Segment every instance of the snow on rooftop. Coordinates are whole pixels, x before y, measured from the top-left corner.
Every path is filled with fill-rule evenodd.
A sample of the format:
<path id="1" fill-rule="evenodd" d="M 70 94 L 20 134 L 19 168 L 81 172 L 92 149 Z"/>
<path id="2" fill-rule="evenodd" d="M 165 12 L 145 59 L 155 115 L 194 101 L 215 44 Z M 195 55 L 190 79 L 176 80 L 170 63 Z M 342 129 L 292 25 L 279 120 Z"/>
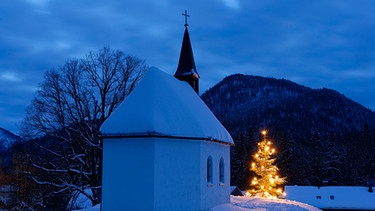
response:
<path id="1" fill-rule="evenodd" d="M 350 186 L 325 186 L 321 187 L 311 186 L 285 186 L 286 198 L 290 200 L 293 200 L 309 204 L 322 209 L 340 209 L 363 210 L 375 210 L 375 192 L 368 192 L 369 188 L 368 187 Z"/>
<path id="2" fill-rule="evenodd" d="M 148 71 L 140 83 L 133 91 L 105 122 L 101 128 L 104 137 L 106 136 L 126 134 L 145 134 L 150 133 L 193 138 L 207 138 L 231 144 L 234 143 L 229 133 L 213 114 L 188 83 L 181 81 L 166 73 L 152 66 Z"/>

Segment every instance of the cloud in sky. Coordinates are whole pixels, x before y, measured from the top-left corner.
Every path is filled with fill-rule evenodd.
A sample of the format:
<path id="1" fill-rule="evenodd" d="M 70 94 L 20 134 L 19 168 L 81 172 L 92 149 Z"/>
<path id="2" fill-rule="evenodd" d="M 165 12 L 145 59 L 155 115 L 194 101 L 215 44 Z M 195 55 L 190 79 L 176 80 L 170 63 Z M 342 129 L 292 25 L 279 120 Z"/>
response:
<path id="1" fill-rule="evenodd" d="M 7 81 L 18 82 L 22 80 L 18 77 L 12 72 L 4 72 L 4 73 L 0 75 L 0 79 L 7 80 Z"/>
<path id="2" fill-rule="evenodd" d="M 238 9 L 240 8 L 239 1 L 237 0 L 223 0 L 223 3 L 228 7 L 234 9 Z"/>
<path id="3" fill-rule="evenodd" d="M 61 65 L 69 58 L 82 58 L 91 50 L 97 50 L 105 46 L 110 46 L 146 60 L 147 65 L 158 67 L 173 75 L 177 65 L 183 32 L 184 17 L 180 15 L 186 9 L 190 15 L 189 22 L 189 29 L 197 67 L 201 77 L 201 93 L 230 74 L 239 73 L 289 79 L 306 86 L 317 88 L 325 87 L 335 89 L 365 106 L 375 110 L 374 76 L 375 61 L 375 2 L 371 0 L 324 1 L 292 0 L 279 1 L 273 0 L 252 1 L 236 0 L 209 0 L 205 1 L 191 0 L 174 1 L 170 0 L 110 0 L 106 1 L 92 0 L 68 0 L 64 1 L 48 0 L 18 0 L 14 1 L 0 1 L 0 79 L 1 83 L 0 88 L 0 127 L 16 131 L 13 119 L 23 119 L 25 105 L 29 104 L 34 91 L 43 79 L 43 75 L 46 70 Z"/>
<path id="4" fill-rule="evenodd" d="M 25 1 L 36 6 L 45 6 L 49 0 L 27 0 Z"/>

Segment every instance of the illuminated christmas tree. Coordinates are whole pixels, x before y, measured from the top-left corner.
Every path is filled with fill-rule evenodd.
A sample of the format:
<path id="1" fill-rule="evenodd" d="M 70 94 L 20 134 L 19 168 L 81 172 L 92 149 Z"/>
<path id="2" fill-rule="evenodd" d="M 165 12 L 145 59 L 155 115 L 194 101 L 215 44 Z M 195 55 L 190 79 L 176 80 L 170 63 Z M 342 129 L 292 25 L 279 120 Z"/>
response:
<path id="1" fill-rule="evenodd" d="M 266 198 L 276 198 L 283 194 L 282 190 L 279 186 L 285 183 L 285 178 L 280 178 L 278 175 L 278 168 L 274 163 L 276 159 L 272 157 L 275 152 L 275 149 L 271 149 L 271 143 L 266 136 L 268 131 L 262 130 L 263 140 L 258 143 L 258 149 L 255 155 L 253 155 L 254 160 L 251 164 L 250 170 L 255 172 L 259 177 L 254 177 L 250 185 L 255 188 L 251 192 L 250 190 L 251 195 L 259 195 Z"/>

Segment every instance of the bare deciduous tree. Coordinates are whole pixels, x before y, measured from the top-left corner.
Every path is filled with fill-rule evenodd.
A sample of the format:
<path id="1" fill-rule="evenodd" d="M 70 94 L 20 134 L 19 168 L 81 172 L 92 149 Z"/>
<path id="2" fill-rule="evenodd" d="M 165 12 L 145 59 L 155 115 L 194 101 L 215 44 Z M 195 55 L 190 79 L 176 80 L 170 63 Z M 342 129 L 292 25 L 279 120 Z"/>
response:
<path id="1" fill-rule="evenodd" d="M 63 193 L 79 193 L 87 195 L 94 205 L 100 202 L 101 182 L 102 141 L 99 135 L 99 129 L 102 124 L 133 89 L 144 74 L 146 67 L 143 61 L 135 57 L 127 55 L 120 51 L 111 50 L 108 46 L 96 52 L 89 52 L 84 59 L 70 59 L 64 65 L 46 72 L 44 79 L 31 104 L 26 111 L 26 116 L 22 124 L 22 133 L 30 138 L 43 137 L 48 139 L 48 143 L 39 145 L 43 152 L 39 156 L 33 155 L 32 166 L 43 172 L 43 178 L 38 175 L 31 174 L 34 181 L 41 185 L 50 186 L 54 194 Z M 87 194 L 87 189 L 91 189 L 92 194 Z"/>

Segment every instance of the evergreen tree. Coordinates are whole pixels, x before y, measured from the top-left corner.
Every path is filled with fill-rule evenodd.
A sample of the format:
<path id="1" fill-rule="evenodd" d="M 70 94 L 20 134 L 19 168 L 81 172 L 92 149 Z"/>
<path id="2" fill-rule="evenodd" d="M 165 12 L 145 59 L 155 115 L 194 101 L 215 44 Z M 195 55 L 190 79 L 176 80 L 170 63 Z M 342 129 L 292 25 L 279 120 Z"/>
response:
<path id="1" fill-rule="evenodd" d="M 317 129 L 315 129 L 312 131 L 310 144 L 312 149 L 312 155 L 308 167 L 309 167 L 311 172 L 309 176 L 310 177 L 309 179 L 311 183 L 311 185 L 317 186 L 321 186 L 323 182 L 323 181 L 327 179 L 324 174 L 326 170 L 326 165 L 325 161 L 327 160 L 325 152 L 326 145 L 322 139 L 320 133 Z"/>
<path id="2" fill-rule="evenodd" d="M 278 152 L 276 156 L 276 163 L 279 168 L 279 172 L 283 175 L 287 176 L 288 178 L 288 183 L 291 182 L 298 180 L 300 176 L 301 168 L 298 164 L 301 157 L 300 157 L 296 154 L 299 153 L 298 147 L 296 141 L 287 133 L 282 131 L 282 132 L 277 133 L 274 140 L 275 140 L 275 144 L 278 148 Z"/>
<path id="3" fill-rule="evenodd" d="M 254 150 L 252 148 L 253 142 L 255 141 L 253 138 L 253 133 L 250 127 L 247 134 L 245 136 L 241 131 L 238 135 L 234 136 L 235 146 L 231 148 L 231 186 L 238 186 L 240 189 L 245 190 L 249 188 L 249 181 L 253 174 L 248 167 L 248 163 L 249 163 L 251 159 L 251 155 Z"/>
<path id="4" fill-rule="evenodd" d="M 366 123 L 365 123 L 363 127 L 361 142 L 360 146 L 361 150 L 360 152 L 361 152 L 363 162 L 362 163 L 364 171 L 363 179 L 366 183 L 370 180 L 374 180 L 375 174 L 375 155 L 374 157 L 375 144 L 373 135 L 372 135 L 370 126 Z"/>
<path id="5" fill-rule="evenodd" d="M 338 142 L 336 135 L 332 132 L 331 131 L 326 142 L 325 151 L 325 177 L 328 181 L 330 186 L 331 185 L 337 185 L 341 183 L 344 178 L 342 169 L 343 165 L 345 165 L 342 161 L 343 157 L 346 157 L 346 155 L 342 149 L 342 147 Z"/>
<path id="6" fill-rule="evenodd" d="M 259 195 L 259 193 L 262 197 L 269 198 L 276 198 L 282 194 L 282 190 L 276 187 L 285 183 L 285 178 L 280 178 L 278 175 L 278 167 L 274 163 L 276 159 L 272 157 L 276 150 L 271 148 L 271 143 L 266 137 L 267 131 L 262 130 L 263 140 L 258 143 L 258 150 L 254 156 L 253 154 L 254 161 L 251 165 L 251 170 L 255 172 L 260 178 L 254 177 L 251 184 L 255 189 L 252 190 L 252 195 Z"/>
<path id="7" fill-rule="evenodd" d="M 247 168 L 246 165 L 246 153 L 245 138 L 242 132 L 238 135 L 234 136 L 235 146 L 231 148 L 231 185 L 237 186 L 243 189 L 242 184 L 245 176 L 245 172 Z"/>

